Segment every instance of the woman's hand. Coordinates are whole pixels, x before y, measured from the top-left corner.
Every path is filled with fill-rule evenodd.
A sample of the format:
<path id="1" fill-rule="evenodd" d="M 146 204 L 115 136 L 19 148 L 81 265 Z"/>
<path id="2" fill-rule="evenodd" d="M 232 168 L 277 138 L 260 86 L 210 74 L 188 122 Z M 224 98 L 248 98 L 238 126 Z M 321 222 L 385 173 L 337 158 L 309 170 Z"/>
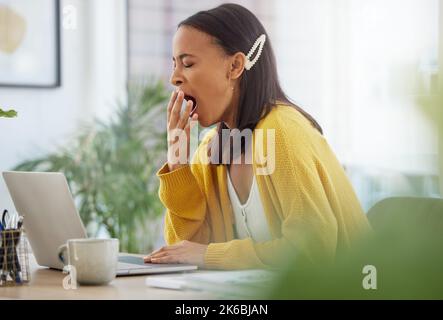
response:
<path id="1" fill-rule="evenodd" d="M 184 97 L 184 92 L 180 90 L 175 90 L 172 94 L 168 106 L 167 115 L 168 154 L 168 165 L 169 171 L 172 171 L 188 164 L 189 158 L 191 121 L 198 121 L 198 114 L 194 114 L 190 120 L 190 113 L 193 107 L 193 103 L 191 100 L 187 101 L 185 110 L 181 116 L 181 110 Z M 178 151 L 186 146 L 187 153 L 185 161 L 181 160 L 185 157 L 178 154 Z M 184 131 L 185 135 L 182 134 Z"/>
<path id="2" fill-rule="evenodd" d="M 153 252 L 149 255 L 143 258 L 145 263 L 180 263 L 196 265 L 200 267 L 204 267 L 204 258 L 208 245 L 201 244 L 185 240 L 173 245 L 169 246 L 165 246 Z"/>

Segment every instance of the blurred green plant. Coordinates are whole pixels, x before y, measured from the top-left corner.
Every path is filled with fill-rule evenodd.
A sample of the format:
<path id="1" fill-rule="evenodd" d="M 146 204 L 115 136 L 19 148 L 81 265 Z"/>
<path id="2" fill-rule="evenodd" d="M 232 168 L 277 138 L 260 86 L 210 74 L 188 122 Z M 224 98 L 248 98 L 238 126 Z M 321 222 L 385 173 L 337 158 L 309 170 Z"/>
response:
<path id="1" fill-rule="evenodd" d="M 17 112 L 15 110 L 11 110 L 5 111 L 0 108 L 0 117 L 11 118 L 15 117 L 17 116 Z"/>
<path id="2" fill-rule="evenodd" d="M 283 274 L 276 288 L 272 293 L 272 298 L 297 299 L 443 299 L 443 199 L 433 198 L 402 198 L 385 199 L 369 211 L 369 220 L 374 229 L 373 233 L 358 243 L 354 243 L 351 251 L 341 252 L 333 265 L 318 265 L 314 266 L 296 256 Z M 372 269 L 370 273 L 366 266 Z"/>
<path id="3" fill-rule="evenodd" d="M 105 230 L 110 236 L 120 239 L 120 250 L 130 252 L 147 252 L 153 249 L 154 241 L 159 237 L 159 218 L 163 212 L 163 207 L 158 198 L 158 180 L 155 173 L 166 154 L 166 130 L 162 120 L 166 119 L 165 106 L 168 96 L 167 90 L 162 83 L 152 81 L 147 84 L 129 84 L 127 103 L 117 102 L 117 109 L 113 117 L 107 121 L 94 120 L 92 124 L 82 126 L 71 143 L 55 152 L 40 158 L 23 162 L 13 169 L 19 171 L 40 171 L 63 172 L 66 176 L 82 220 L 86 227 L 89 236 L 95 237 Z"/>

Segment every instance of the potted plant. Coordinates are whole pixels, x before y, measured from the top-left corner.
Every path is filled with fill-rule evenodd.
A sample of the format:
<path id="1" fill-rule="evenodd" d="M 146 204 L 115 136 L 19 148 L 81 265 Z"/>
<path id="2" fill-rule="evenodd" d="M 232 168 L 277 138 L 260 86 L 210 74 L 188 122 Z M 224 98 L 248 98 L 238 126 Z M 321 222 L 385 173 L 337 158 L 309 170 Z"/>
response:
<path id="1" fill-rule="evenodd" d="M 128 97 L 124 103 L 119 102 L 112 117 L 104 121 L 96 120 L 79 128 L 74 138 L 56 151 L 39 158 L 28 160 L 16 166 L 13 170 L 26 171 L 47 171 L 64 173 L 67 179 L 81 217 L 90 237 L 106 235 L 120 239 L 120 251 L 146 253 L 152 250 L 161 232 L 161 219 L 164 209 L 158 197 L 158 182 L 156 172 L 162 161 L 166 160 L 166 125 L 161 123 L 166 120 L 166 105 L 169 94 L 162 82 L 149 82 L 148 84 L 138 83 L 129 85 Z"/>

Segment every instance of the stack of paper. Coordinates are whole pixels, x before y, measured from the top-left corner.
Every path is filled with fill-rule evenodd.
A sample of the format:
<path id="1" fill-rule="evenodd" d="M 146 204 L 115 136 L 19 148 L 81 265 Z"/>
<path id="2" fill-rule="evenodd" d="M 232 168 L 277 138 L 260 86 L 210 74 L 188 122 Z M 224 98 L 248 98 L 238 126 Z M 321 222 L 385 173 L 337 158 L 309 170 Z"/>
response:
<path id="1" fill-rule="evenodd" d="M 229 295 L 229 298 L 240 297 L 258 297 L 270 290 L 276 281 L 276 274 L 272 272 L 263 270 L 244 270 L 240 271 L 205 271 L 196 273 L 186 274 L 178 276 L 151 276 L 145 279 L 148 286 L 171 289 L 180 290 L 186 289 L 202 291 L 207 291 L 223 295 Z"/>

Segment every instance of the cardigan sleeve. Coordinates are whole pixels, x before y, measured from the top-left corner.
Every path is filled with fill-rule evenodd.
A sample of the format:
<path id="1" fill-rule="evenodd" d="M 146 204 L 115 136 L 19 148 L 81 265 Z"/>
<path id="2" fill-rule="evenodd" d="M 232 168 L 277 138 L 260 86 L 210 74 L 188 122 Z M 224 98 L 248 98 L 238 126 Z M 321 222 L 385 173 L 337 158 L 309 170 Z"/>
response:
<path id="1" fill-rule="evenodd" d="M 277 196 L 283 216 L 281 220 L 281 236 L 273 240 L 264 242 L 255 242 L 250 238 L 220 243 L 210 243 L 205 255 L 205 267 L 214 269 L 281 268 L 287 260 L 295 254 L 298 256 L 302 255 L 310 261 L 316 263 L 322 263 L 333 259 L 337 244 L 337 222 L 326 195 L 319 170 L 319 160 L 316 155 L 315 148 L 310 139 L 315 138 L 316 144 L 319 140 L 326 144 L 324 137 L 317 137 L 315 132 L 306 133 L 306 129 L 290 119 L 275 119 L 275 170 L 270 176 L 268 188 L 274 188 L 273 193 Z"/>
<path id="2" fill-rule="evenodd" d="M 209 243 L 211 235 L 211 229 L 208 220 L 208 207 L 206 198 L 198 182 L 198 177 L 201 181 L 201 170 L 204 165 L 201 158 L 207 148 L 207 144 L 216 132 L 215 130 L 211 130 L 204 138 L 202 142 L 198 147 L 192 158 L 191 164 L 184 166 L 170 172 L 166 162 L 158 171 L 157 175 L 160 181 L 159 192 L 159 197 L 166 210 L 165 216 L 164 237 L 167 244 L 173 244 L 183 240 L 187 240 L 205 244 Z"/>
<path id="3" fill-rule="evenodd" d="M 210 236 L 210 230 L 206 216 L 207 206 L 204 196 L 191 170 L 191 165 L 187 165 L 170 172 L 166 163 L 162 167 L 157 174 L 160 180 L 159 197 L 166 209 L 165 220 L 164 235 L 166 243 L 171 244 L 183 240 L 187 240 L 202 243 L 208 243 Z"/>

